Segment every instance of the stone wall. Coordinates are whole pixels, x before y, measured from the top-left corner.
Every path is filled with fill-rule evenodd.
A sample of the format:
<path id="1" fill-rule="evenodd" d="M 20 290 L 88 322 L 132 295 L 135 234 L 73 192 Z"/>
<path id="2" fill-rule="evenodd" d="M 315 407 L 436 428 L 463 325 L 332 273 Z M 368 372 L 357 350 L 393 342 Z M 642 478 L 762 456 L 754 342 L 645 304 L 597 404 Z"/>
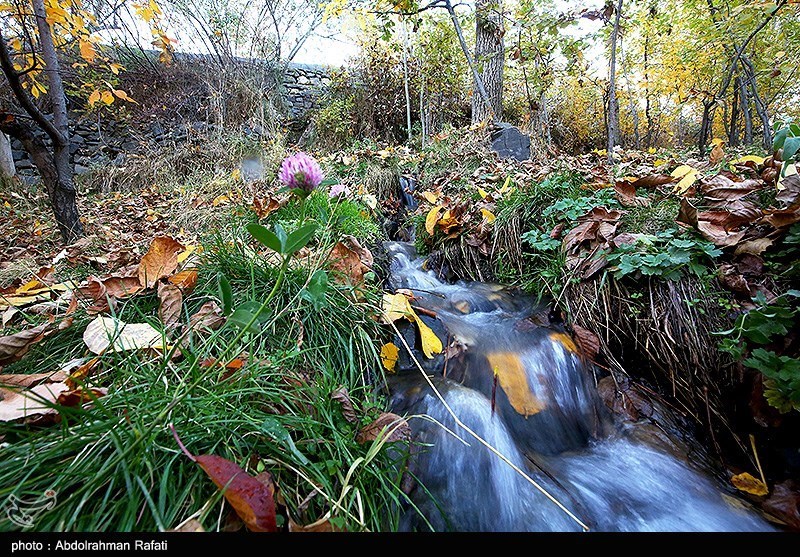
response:
<path id="1" fill-rule="evenodd" d="M 145 146 L 177 144 L 201 137 L 214 129 L 214 124 L 204 121 L 182 122 L 152 122 L 145 128 L 132 129 L 126 122 L 85 116 L 75 112 L 71 117 L 71 142 L 70 153 L 76 176 L 88 172 L 92 167 L 124 164 L 127 155 L 138 152 Z M 298 120 L 307 112 L 316 106 L 330 83 L 332 68 L 326 66 L 299 64 L 290 64 L 284 72 L 279 92 L 288 120 Z M 12 154 L 17 173 L 25 182 L 36 182 L 38 175 L 31 160 L 19 141 L 11 139 Z M 274 69 L 262 62 L 241 59 L 241 64 L 257 71 L 275 73 Z M 258 137 L 261 131 L 246 129 L 245 132 Z M 266 88 L 276 80 L 263 79 Z M 49 139 L 44 135 L 42 139 L 49 144 Z"/>

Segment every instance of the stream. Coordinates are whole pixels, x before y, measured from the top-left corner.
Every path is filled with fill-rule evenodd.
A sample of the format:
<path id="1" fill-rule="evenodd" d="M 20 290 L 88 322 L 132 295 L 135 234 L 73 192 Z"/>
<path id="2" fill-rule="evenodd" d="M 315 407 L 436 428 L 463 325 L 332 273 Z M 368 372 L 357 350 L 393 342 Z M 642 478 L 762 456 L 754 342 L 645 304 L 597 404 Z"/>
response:
<path id="1" fill-rule="evenodd" d="M 570 337 L 549 325 L 545 315 L 532 299 L 496 285 L 462 282 L 446 285 L 424 268 L 424 259 L 417 257 L 410 243 L 386 242 L 391 261 L 389 287 L 409 289 L 425 323 L 432 327 L 446 347 L 455 339 L 461 348 L 427 360 L 416 350 L 412 350 L 438 390 L 459 419 L 523 471 L 593 531 L 765 531 L 773 528 L 757 513 L 723 491 L 717 480 L 691 463 L 686 456 L 647 439 L 637 423 L 623 423 L 613 417 L 599 398 L 593 374 L 582 362 Z M 457 424 L 396 339 L 401 352 L 398 374 L 390 378 L 393 411 L 407 417 L 418 445 L 410 468 L 417 481 L 410 496 L 420 512 L 411 508 L 402 516 L 402 531 L 581 531 L 581 526 L 519 473 L 475 440 Z M 413 349 L 417 331 L 410 324 L 401 330 L 404 339 Z"/>

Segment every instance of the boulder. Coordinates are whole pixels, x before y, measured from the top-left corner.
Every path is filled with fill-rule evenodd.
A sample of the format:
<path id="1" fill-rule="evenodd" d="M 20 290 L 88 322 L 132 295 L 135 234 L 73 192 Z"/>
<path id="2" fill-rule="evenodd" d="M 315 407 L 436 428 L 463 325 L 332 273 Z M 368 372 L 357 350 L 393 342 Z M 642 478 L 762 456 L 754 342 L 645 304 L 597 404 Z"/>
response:
<path id="1" fill-rule="evenodd" d="M 491 149 L 499 155 L 501 159 L 513 158 L 519 161 L 529 160 L 530 156 L 530 140 L 529 136 L 521 132 L 518 128 L 506 123 L 498 123 L 492 132 L 491 137 Z"/>

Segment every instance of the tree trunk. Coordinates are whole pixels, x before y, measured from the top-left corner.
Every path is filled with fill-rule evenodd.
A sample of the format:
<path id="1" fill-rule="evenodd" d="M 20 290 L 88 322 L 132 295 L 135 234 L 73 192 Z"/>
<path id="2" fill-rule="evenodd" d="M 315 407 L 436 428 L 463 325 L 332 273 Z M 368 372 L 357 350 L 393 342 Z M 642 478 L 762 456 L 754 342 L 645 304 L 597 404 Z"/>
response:
<path id="1" fill-rule="evenodd" d="M 475 59 L 481 79 L 491 106 L 487 107 L 480 97 L 473 95 L 472 104 L 472 122 L 477 123 L 488 119 L 495 120 L 502 120 L 502 103 L 504 52 L 502 8 L 502 0 L 476 0 L 476 36 Z"/>
<path id="2" fill-rule="evenodd" d="M 738 85 L 738 91 L 740 98 L 740 104 L 743 116 L 745 126 L 744 145 L 751 145 L 753 141 L 753 124 L 752 113 L 750 109 L 745 82 L 740 77 Z"/>
<path id="3" fill-rule="evenodd" d="M 743 64 L 746 69 L 745 75 L 747 84 L 752 92 L 754 105 L 762 125 L 762 146 L 768 153 L 772 148 L 772 130 L 767 107 L 758 92 L 754 67 L 748 56 L 742 55 L 742 60 Z"/>
<path id="4" fill-rule="evenodd" d="M 713 120 L 713 108 L 717 102 L 712 98 L 703 101 L 703 106 L 704 108 L 702 118 L 701 126 L 698 139 L 698 149 L 701 155 L 705 154 L 705 149 L 711 129 Z"/>
<path id="5" fill-rule="evenodd" d="M 13 153 L 8 136 L 4 133 L 0 132 L 0 179 L 10 179 L 14 177 L 16 173 L 13 156 Z"/>
<path id="6" fill-rule="evenodd" d="M 649 50 L 649 33 L 645 36 L 644 49 L 644 57 L 643 62 L 645 86 L 645 114 L 647 126 L 647 129 L 644 143 L 646 148 L 651 147 L 653 139 L 653 125 L 651 109 L 651 104 L 649 86 L 648 64 Z"/>
<path id="7" fill-rule="evenodd" d="M 614 147 L 620 143 L 619 120 L 619 108 L 616 93 L 616 58 L 617 44 L 623 0 L 618 0 L 615 12 L 615 16 L 610 41 L 609 91 L 608 94 L 608 106 L 607 110 L 608 118 L 608 140 L 607 147 L 609 164 L 613 164 L 614 160 L 613 153 Z"/>
<path id="8" fill-rule="evenodd" d="M 487 110 L 491 111 L 491 100 L 484 86 L 482 78 L 478 70 L 467 46 L 460 23 L 459 22 L 453 6 L 451 0 L 443 0 L 445 8 L 449 14 L 455 30 L 463 53 L 473 76 L 474 85 L 478 92 L 479 96 Z M 496 121 L 496 115 L 492 114 L 492 122 Z M 473 93 L 473 103 L 475 98 Z"/>
<path id="9" fill-rule="evenodd" d="M 741 83 L 741 78 L 737 77 L 735 81 L 734 91 L 731 97 L 731 107 L 728 134 L 728 142 L 729 146 L 734 147 L 739 145 L 739 130 L 738 126 L 739 112 L 739 94 Z"/>
<path id="10" fill-rule="evenodd" d="M 57 181 L 51 199 L 52 205 L 58 226 L 65 242 L 71 243 L 84 233 L 79 217 L 76 202 L 76 192 L 73 181 L 69 155 L 70 136 L 65 93 L 60 71 L 60 65 L 53 41 L 50 25 L 47 21 L 44 0 L 31 0 L 36 19 L 42 56 L 45 66 L 44 71 L 48 79 L 48 96 L 53 108 L 53 124 L 59 134 L 50 134 L 53 144 L 53 160 L 57 174 Z"/>

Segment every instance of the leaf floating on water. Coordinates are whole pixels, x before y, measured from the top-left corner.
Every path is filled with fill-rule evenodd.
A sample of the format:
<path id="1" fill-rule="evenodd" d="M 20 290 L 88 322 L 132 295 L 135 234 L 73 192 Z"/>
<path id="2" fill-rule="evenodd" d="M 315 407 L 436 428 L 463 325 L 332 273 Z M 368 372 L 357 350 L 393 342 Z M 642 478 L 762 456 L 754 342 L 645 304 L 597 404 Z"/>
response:
<path id="1" fill-rule="evenodd" d="M 411 429 L 405 419 L 393 413 L 382 413 L 377 419 L 360 430 L 356 438 L 357 442 L 362 444 L 376 440 L 385 429 L 386 431 L 385 442 L 408 441 L 411 437 Z"/>
<path id="2" fill-rule="evenodd" d="M 487 353 L 487 358 L 493 372 L 497 376 L 500 386 L 508 398 L 509 402 L 518 413 L 526 417 L 536 414 L 545 408 L 544 404 L 539 400 L 531 390 L 524 365 L 517 354 L 507 352 Z"/>
<path id="3" fill-rule="evenodd" d="M 442 352 L 443 348 L 442 342 L 429 326 L 425 324 L 420 317 L 415 314 L 412 309 L 412 317 L 416 322 L 419 329 L 421 342 L 421 347 L 424 354 L 428 359 L 433 358 L 434 355 Z"/>
<path id="4" fill-rule="evenodd" d="M 382 346 L 380 354 L 381 361 L 385 369 L 390 372 L 394 372 L 397 364 L 399 353 L 398 347 L 393 343 L 387 343 Z"/>
<path id="5" fill-rule="evenodd" d="M 747 472 L 735 475 L 731 479 L 731 483 L 739 490 L 753 495 L 760 496 L 768 495 L 769 491 L 766 485 L 761 480 L 757 479 L 750 474 Z"/>

